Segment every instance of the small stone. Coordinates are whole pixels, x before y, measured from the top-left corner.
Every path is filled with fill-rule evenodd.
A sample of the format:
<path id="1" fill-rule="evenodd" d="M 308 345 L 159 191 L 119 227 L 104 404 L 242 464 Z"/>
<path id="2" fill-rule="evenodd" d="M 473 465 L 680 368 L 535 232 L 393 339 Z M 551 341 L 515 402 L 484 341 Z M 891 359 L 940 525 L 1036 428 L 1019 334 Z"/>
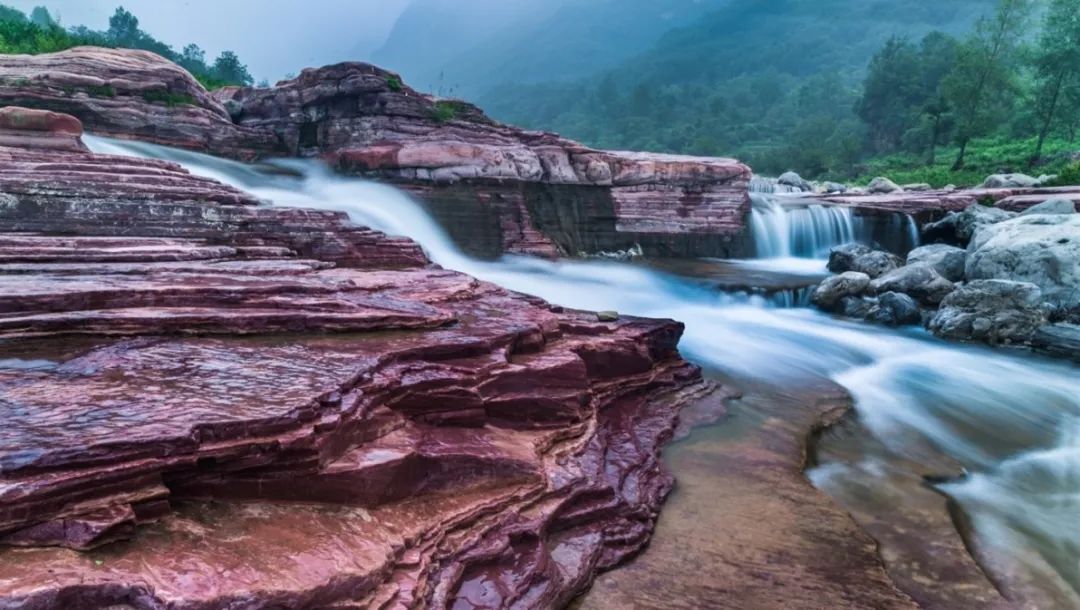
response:
<path id="1" fill-rule="evenodd" d="M 615 311 L 601 311 L 596 314 L 599 321 L 604 322 L 612 322 L 617 321 L 620 317 L 619 313 Z"/>

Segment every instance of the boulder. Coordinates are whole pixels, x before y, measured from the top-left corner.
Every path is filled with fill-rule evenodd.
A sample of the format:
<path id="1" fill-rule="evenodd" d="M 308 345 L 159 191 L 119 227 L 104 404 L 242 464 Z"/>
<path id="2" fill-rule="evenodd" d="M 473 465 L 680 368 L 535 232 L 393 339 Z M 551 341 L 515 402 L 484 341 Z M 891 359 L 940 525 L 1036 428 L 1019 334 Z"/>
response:
<path id="1" fill-rule="evenodd" d="M 1024 174 L 1016 173 L 1008 174 L 996 174 L 988 176 L 981 185 L 981 188 L 1031 188 L 1039 185 L 1039 179 Z"/>
<path id="2" fill-rule="evenodd" d="M 933 190 L 933 188 L 930 184 L 926 183 L 914 183 L 910 184 L 906 184 L 901 187 L 902 191 L 921 192 L 925 192 Z"/>
<path id="3" fill-rule="evenodd" d="M 919 324 L 921 320 L 921 311 L 917 302 L 911 297 L 906 294 L 895 292 L 887 292 L 878 296 L 876 304 L 867 312 L 866 319 L 881 324 L 892 326 L 897 326 L 913 324 Z"/>
<path id="4" fill-rule="evenodd" d="M 1037 350 L 1053 356 L 1065 358 L 1080 362 L 1080 325 L 1070 324 L 1049 324 L 1038 329 L 1031 339 L 1033 347 Z"/>
<path id="5" fill-rule="evenodd" d="M 886 194 L 899 192 L 903 190 L 901 187 L 891 180 L 885 177 L 875 177 L 868 185 L 866 189 L 869 193 L 876 194 Z"/>
<path id="6" fill-rule="evenodd" d="M 843 316 L 856 319 L 865 319 L 876 304 L 876 300 L 872 298 L 861 296 L 849 296 L 842 299 L 840 305 L 837 309 Z"/>
<path id="7" fill-rule="evenodd" d="M 900 266 L 901 260 L 896 256 L 887 252 L 874 250 L 861 244 L 852 243 L 836 247 L 831 250 L 827 269 L 835 273 L 841 273 L 847 271 L 854 271 L 866 274 L 872 278 L 876 278 Z"/>
<path id="8" fill-rule="evenodd" d="M 1042 202 L 1027 209 L 1020 213 L 1020 216 L 1036 215 L 1041 214 L 1073 214 L 1077 212 L 1077 205 L 1072 199 L 1056 198 Z"/>
<path id="9" fill-rule="evenodd" d="M 952 282 L 962 281 L 964 278 L 967 253 L 964 249 L 943 244 L 932 244 L 919 247 L 908 253 L 906 264 L 912 264 L 923 263 L 931 266 L 944 278 Z"/>
<path id="10" fill-rule="evenodd" d="M 955 285 L 943 277 L 930 265 L 919 263 L 898 268 L 872 281 L 870 285 L 870 290 L 873 294 L 881 295 L 887 292 L 899 292 L 911 296 L 921 304 L 927 306 L 936 306 L 950 293 L 955 289 Z"/>
<path id="11" fill-rule="evenodd" d="M 1047 317 L 1040 289 L 1032 283 L 1001 280 L 975 280 L 961 286 L 943 299 L 937 313 L 929 320 L 928 327 L 936 335 L 944 338 L 995 343 L 1020 343 L 1029 341 L 1037 330 L 1046 323 Z"/>
<path id="12" fill-rule="evenodd" d="M 813 191 L 813 186 L 799 175 L 796 172 L 790 171 L 782 174 L 777 180 L 779 184 L 792 187 L 804 192 L 809 192 Z"/>
<path id="13" fill-rule="evenodd" d="M 832 194 L 839 194 L 846 193 L 848 189 L 847 185 L 840 183 L 828 181 L 821 185 L 825 193 Z"/>
<path id="14" fill-rule="evenodd" d="M 970 243 L 965 273 L 968 280 L 995 279 L 1032 283 L 1041 289 L 1043 297 L 1058 310 L 1068 315 L 1075 315 L 1080 309 L 1080 214 L 1039 214 L 1020 217 L 980 228 Z"/>
<path id="15" fill-rule="evenodd" d="M 944 241 L 949 243 L 966 246 L 978 228 L 1007 220 L 1016 216 L 1016 213 L 975 203 L 960 212 L 950 212 L 941 220 L 925 225 L 922 230 L 924 238 Z"/>
<path id="16" fill-rule="evenodd" d="M 852 242 L 835 247 L 831 249 L 827 266 L 828 270 L 834 273 L 841 273 L 854 270 L 853 267 L 855 260 L 859 257 L 873 252 L 873 249 L 862 244 Z"/>
<path id="17" fill-rule="evenodd" d="M 826 310 L 836 310 L 842 299 L 862 294 L 870 284 L 871 278 L 864 273 L 849 271 L 825 279 L 812 293 L 811 300 L 816 306 Z"/>

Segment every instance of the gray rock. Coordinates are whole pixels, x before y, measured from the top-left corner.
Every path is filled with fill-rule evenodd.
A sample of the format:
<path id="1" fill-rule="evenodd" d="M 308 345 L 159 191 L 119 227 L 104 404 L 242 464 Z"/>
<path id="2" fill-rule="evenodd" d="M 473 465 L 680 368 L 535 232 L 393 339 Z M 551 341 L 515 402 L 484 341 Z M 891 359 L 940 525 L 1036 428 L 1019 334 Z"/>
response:
<path id="1" fill-rule="evenodd" d="M 915 264 L 898 268 L 872 281 L 870 287 L 871 294 L 881 295 L 887 292 L 899 292 L 911 296 L 921 304 L 929 306 L 936 306 L 950 293 L 955 289 L 955 285 L 943 277 L 931 266 L 924 264 Z"/>
<path id="2" fill-rule="evenodd" d="M 1022 212 L 1019 216 L 1024 216 L 1040 214 L 1072 214 L 1076 213 L 1076 205 L 1072 200 L 1060 198 L 1054 198 L 1033 206 Z"/>
<path id="3" fill-rule="evenodd" d="M 849 318 L 864 319 L 869 315 L 876 303 L 876 299 L 858 296 L 849 296 L 843 298 L 839 308 L 842 315 Z"/>
<path id="4" fill-rule="evenodd" d="M 853 265 L 856 258 L 873 252 L 873 248 L 857 243 L 847 243 L 831 249 L 827 266 L 828 270 L 834 273 L 841 273 L 853 270 Z"/>
<path id="5" fill-rule="evenodd" d="M 614 311 L 602 311 L 596 313 L 598 321 L 605 322 L 610 322 L 617 321 L 620 316 L 618 312 Z"/>
<path id="6" fill-rule="evenodd" d="M 1017 218 L 980 228 L 971 241 L 965 272 L 967 280 L 994 279 L 1029 282 L 1039 287 L 1045 299 L 1056 309 L 1066 314 L 1080 311 L 1080 214 L 1037 214 Z"/>
<path id="7" fill-rule="evenodd" d="M 223 105 L 228 113 L 233 122 L 237 122 L 243 113 L 243 103 L 234 99 L 228 99 L 223 102 Z"/>
<path id="8" fill-rule="evenodd" d="M 849 271 L 825 279 L 813 292 L 811 298 L 812 303 L 823 309 L 831 311 L 837 310 L 842 300 L 846 297 L 858 296 L 866 290 L 870 283 L 870 277 L 864 273 Z"/>
<path id="9" fill-rule="evenodd" d="M 848 188 L 846 185 L 840 183 L 828 181 L 822 185 L 825 192 L 828 193 L 843 193 L 847 192 Z"/>
<path id="10" fill-rule="evenodd" d="M 985 188 L 1031 188 L 1039 185 L 1039 180 L 1033 177 L 1023 174 L 1015 173 L 1009 174 L 995 174 L 987 177 L 980 187 Z"/>
<path id="11" fill-rule="evenodd" d="M 906 261 L 908 265 L 921 263 L 929 265 L 935 269 L 941 276 L 950 281 L 956 282 L 964 280 L 966 258 L 967 254 L 966 250 L 956 247 L 943 244 L 933 244 L 913 249 L 908 255 Z"/>
<path id="12" fill-rule="evenodd" d="M 791 171 L 782 174 L 777 181 L 780 184 L 793 187 L 805 192 L 809 192 L 813 191 L 812 185 L 796 173 Z"/>
<path id="13" fill-rule="evenodd" d="M 887 292 L 878 296 L 876 305 L 871 308 L 866 317 L 870 321 L 891 326 L 897 326 L 921 323 L 922 316 L 918 303 L 911 297 L 903 293 Z"/>
<path id="14" fill-rule="evenodd" d="M 872 278 L 876 278 L 881 276 L 900 267 L 902 263 L 901 259 L 895 255 L 884 251 L 871 251 L 871 252 L 858 257 L 853 262 L 851 270 L 864 273 Z"/>
<path id="15" fill-rule="evenodd" d="M 898 257 L 888 252 L 876 251 L 866 246 L 855 243 L 851 243 L 836 247 L 831 250 L 828 266 L 829 270 L 835 273 L 841 273 L 847 271 L 854 271 L 866 274 L 872 278 L 878 277 L 900 266 L 902 262 Z"/>
<path id="16" fill-rule="evenodd" d="M 903 190 L 899 185 L 887 178 L 883 177 L 875 177 L 869 184 L 866 189 L 869 193 L 884 194 L 898 192 Z"/>
<path id="17" fill-rule="evenodd" d="M 860 196 L 868 194 L 866 190 L 860 187 L 852 187 L 847 189 L 845 193 L 847 195 L 855 195 Z"/>
<path id="18" fill-rule="evenodd" d="M 923 192 L 932 190 L 933 187 L 927 183 L 914 183 L 912 184 L 906 184 L 902 186 L 902 190 L 906 191 Z"/>
<path id="19" fill-rule="evenodd" d="M 966 246 L 978 228 L 984 226 L 998 223 L 1013 218 L 1017 214 L 1001 209 L 975 203 L 959 213 L 951 212 L 938 221 L 925 225 L 922 230 L 923 238 Z"/>
<path id="20" fill-rule="evenodd" d="M 960 287 L 943 299 L 939 309 L 929 322 L 928 327 L 935 335 L 946 338 L 963 340 L 984 341 L 992 343 L 1027 343 L 1037 330 L 1047 322 L 1046 311 L 1042 304 L 1042 294 L 1038 287 L 1031 283 L 1000 280 L 975 280 Z"/>
<path id="21" fill-rule="evenodd" d="M 1054 356 L 1066 358 L 1080 362 L 1080 326 L 1069 324 L 1053 324 L 1040 327 L 1032 337 L 1032 344 L 1038 350 Z"/>

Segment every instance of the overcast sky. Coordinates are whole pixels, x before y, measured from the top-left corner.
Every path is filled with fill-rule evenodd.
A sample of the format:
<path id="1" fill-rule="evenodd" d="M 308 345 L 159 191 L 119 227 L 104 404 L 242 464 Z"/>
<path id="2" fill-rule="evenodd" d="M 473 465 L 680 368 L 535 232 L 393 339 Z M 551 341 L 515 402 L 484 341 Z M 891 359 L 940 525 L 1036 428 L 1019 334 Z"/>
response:
<path id="1" fill-rule="evenodd" d="M 83 25 L 96 30 L 107 29 L 109 17 L 118 5 L 122 5 L 138 17 L 142 29 L 178 50 L 191 41 L 200 44 L 210 60 L 226 49 L 235 51 L 248 66 L 256 80 L 267 79 L 273 83 L 288 73 L 297 73 L 304 67 L 319 66 L 348 59 L 363 60 L 382 44 L 395 20 L 410 0 L 0 0 L 4 4 L 29 12 L 34 6 L 44 5 L 66 26 Z"/>

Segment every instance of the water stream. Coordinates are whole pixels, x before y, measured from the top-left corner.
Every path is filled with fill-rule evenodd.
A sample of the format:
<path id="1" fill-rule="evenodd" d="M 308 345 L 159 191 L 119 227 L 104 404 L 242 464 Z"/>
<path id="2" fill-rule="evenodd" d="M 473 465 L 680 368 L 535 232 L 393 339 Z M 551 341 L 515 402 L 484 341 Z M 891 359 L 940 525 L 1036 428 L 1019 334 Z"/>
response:
<path id="1" fill-rule="evenodd" d="M 1062 589 L 1060 595 L 1080 603 L 1080 376 L 1073 365 L 995 350 L 939 342 L 918 329 L 895 331 L 835 319 L 807 308 L 780 307 L 763 300 L 726 294 L 676 276 L 628 263 L 560 261 L 507 257 L 495 262 L 476 261 L 464 255 L 418 203 L 389 186 L 336 176 L 315 161 L 281 161 L 288 174 L 157 146 L 86 137 L 89 145 L 97 152 L 157 157 L 179 162 L 194 173 L 219 179 L 277 205 L 342 210 L 359 223 L 418 241 L 438 264 L 566 306 L 680 320 L 687 326 L 681 349 L 688 358 L 726 376 L 779 386 L 825 377 L 844 386 L 854 398 L 860 421 L 895 459 L 917 459 L 927 443 L 971 473 L 968 477 L 938 486 L 968 512 L 982 541 L 1006 553 L 1013 563 Z M 849 209 L 789 204 L 758 193 L 752 218 L 762 260 L 744 263 L 790 271 L 795 267 L 820 271 L 829 246 L 861 237 Z M 826 468 L 810 473 L 813 480 L 823 482 L 835 473 Z"/>

